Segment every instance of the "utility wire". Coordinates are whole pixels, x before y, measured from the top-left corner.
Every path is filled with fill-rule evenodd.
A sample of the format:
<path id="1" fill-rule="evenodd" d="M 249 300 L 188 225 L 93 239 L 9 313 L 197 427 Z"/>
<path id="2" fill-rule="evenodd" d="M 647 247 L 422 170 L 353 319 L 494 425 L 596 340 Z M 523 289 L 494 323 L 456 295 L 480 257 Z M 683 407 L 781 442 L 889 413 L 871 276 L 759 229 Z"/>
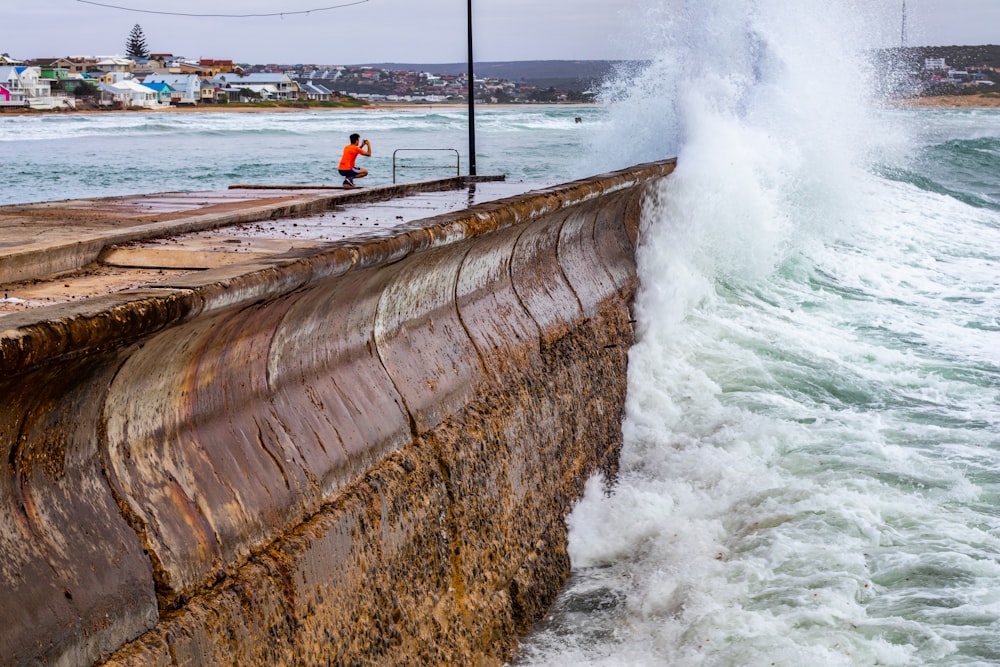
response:
<path id="1" fill-rule="evenodd" d="M 254 14 L 219 14 L 197 13 L 177 12 L 141 9 L 103 3 L 90 0 L 76 0 L 80 2 L 86 4 L 109 8 L 141 13 L 204 18 L 238 18 L 279 17 L 327 11 L 365 3 L 370 0 L 358 0 L 342 4 L 304 10 Z"/>

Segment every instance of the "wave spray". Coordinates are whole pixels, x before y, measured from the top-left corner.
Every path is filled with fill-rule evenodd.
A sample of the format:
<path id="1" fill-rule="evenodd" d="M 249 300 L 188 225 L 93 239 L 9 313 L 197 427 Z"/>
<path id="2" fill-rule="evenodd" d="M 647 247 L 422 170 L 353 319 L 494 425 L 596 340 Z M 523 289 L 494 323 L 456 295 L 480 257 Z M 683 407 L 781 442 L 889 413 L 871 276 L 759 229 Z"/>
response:
<path id="1" fill-rule="evenodd" d="M 573 576 L 551 617 L 525 642 L 518 665 L 756 665 L 963 664 L 1000 658 L 994 630 L 1000 626 L 997 499 L 996 442 L 988 433 L 1000 423 L 1000 366 L 987 350 L 998 343 L 995 253 L 984 258 L 981 245 L 999 240 L 997 212 L 970 207 L 920 185 L 915 175 L 914 113 L 880 108 L 870 47 L 880 44 L 880 2 L 707 0 L 653 4 L 646 15 L 662 47 L 648 66 L 608 86 L 609 132 L 595 140 L 595 152 L 631 163 L 678 155 L 678 169 L 649 197 L 638 256 L 637 342 L 630 354 L 629 389 L 620 475 L 610 492 L 595 478 L 570 518 Z"/>

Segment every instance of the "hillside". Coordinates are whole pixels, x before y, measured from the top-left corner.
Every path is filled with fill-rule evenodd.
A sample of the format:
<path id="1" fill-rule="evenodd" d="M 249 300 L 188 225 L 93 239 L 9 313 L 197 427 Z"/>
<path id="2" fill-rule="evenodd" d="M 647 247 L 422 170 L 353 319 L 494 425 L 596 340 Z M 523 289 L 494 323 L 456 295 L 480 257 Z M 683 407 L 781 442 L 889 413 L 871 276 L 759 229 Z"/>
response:
<path id="1" fill-rule="evenodd" d="M 514 61 L 480 62 L 474 63 L 474 72 L 478 78 L 493 78 L 524 82 L 542 88 L 554 87 L 561 89 L 584 90 L 597 84 L 607 77 L 623 61 L 591 60 L 543 60 L 539 61 Z M 364 63 L 368 66 L 391 71 L 412 71 L 451 75 L 463 74 L 467 72 L 467 63 Z"/>
<path id="2" fill-rule="evenodd" d="M 977 45 L 975 46 L 929 46 L 898 48 L 885 50 L 898 62 L 907 62 L 918 68 L 922 67 L 926 58 L 944 58 L 948 66 L 957 69 L 982 66 L 1000 68 L 1000 45 Z"/>

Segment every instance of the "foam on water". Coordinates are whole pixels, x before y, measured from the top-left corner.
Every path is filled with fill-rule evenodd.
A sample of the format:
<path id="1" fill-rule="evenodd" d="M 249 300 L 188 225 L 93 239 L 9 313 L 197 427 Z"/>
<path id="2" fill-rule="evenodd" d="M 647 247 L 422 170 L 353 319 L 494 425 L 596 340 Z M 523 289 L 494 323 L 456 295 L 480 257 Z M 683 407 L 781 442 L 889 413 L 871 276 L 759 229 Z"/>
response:
<path id="1" fill-rule="evenodd" d="M 418 109 L 336 110 L 271 113 L 192 113 L 148 112 L 10 117 L 0 122 L 0 139 L 5 159 L 0 162 L 0 204 L 163 191 L 223 189 L 234 183 L 338 184 L 335 166 L 350 133 L 357 131 L 372 139 L 374 154 L 364 162 L 371 174 L 365 183 L 379 185 L 393 182 L 393 153 L 398 149 L 451 149 L 435 153 L 399 153 L 399 163 L 414 162 L 436 168 L 399 172 L 401 182 L 455 175 L 457 152 L 461 174 L 468 171 L 468 114 L 463 108 L 432 106 Z M 605 124 L 603 110 L 595 107 L 533 105 L 525 109 L 485 107 L 476 112 L 478 174 L 504 174 L 510 180 L 566 181 L 600 172 L 600 162 L 584 156 L 585 137 Z"/>
<path id="2" fill-rule="evenodd" d="M 1000 275 L 999 112 L 878 109 L 862 53 L 879 3 L 818 0 L 650 0 L 644 19 L 659 57 L 604 89 L 607 107 L 495 109 L 477 111 L 479 173 L 506 173 L 509 179 L 566 180 L 678 154 L 679 166 L 646 206 L 639 256 L 638 343 L 632 351 L 620 478 L 611 492 L 596 478 L 570 519 L 574 575 L 549 620 L 527 641 L 520 663 L 543 665 L 722 665 L 995 664 L 1000 662 L 1000 474 Z M 1 203 L 171 190 L 223 188 L 234 182 L 326 183 L 348 132 L 373 136 L 372 185 L 391 181 L 391 151 L 403 147 L 454 147 L 464 152 L 468 117 L 459 109 L 405 111 L 11 117 L 2 120 Z"/>
<path id="3" fill-rule="evenodd" d="M 905 124 L 909 114 L 878 111 L 860 57 L 865 41 L 860 3 L 709 1 L 663 4 L 664 53 L 619 96 L 604 150 L 618 136 L 638 136 L 632 161 L 676 149 L 679 166 L 647 205 L 639 256 L 638 341 L 630 355 L 629 390 L 620 476 L 611 492 L 596 478 L 570 519 L 573 577 L 549 620 L 526 642 L 518 665 L 724 665 L 995 664 L 1000 658 L 1000 562 L 1000 466 L 1000 331 L 999 326 L 1000 216 L 898 173 L 943 179 L 918 159 L 921 141 L 936 141 Z"/>

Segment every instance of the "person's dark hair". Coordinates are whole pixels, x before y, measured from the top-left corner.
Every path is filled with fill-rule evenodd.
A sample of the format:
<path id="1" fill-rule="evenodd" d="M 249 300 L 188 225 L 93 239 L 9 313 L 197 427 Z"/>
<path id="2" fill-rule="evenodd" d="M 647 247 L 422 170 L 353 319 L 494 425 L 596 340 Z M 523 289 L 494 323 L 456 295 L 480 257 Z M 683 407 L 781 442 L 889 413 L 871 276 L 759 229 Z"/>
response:
<path id="1" fill-rule="evenodd" d="M 360 136 L 358 133 L 354 133 L 350 135 L 350 141 L 352 144 L 357 142 L 360 138 Z"/>

